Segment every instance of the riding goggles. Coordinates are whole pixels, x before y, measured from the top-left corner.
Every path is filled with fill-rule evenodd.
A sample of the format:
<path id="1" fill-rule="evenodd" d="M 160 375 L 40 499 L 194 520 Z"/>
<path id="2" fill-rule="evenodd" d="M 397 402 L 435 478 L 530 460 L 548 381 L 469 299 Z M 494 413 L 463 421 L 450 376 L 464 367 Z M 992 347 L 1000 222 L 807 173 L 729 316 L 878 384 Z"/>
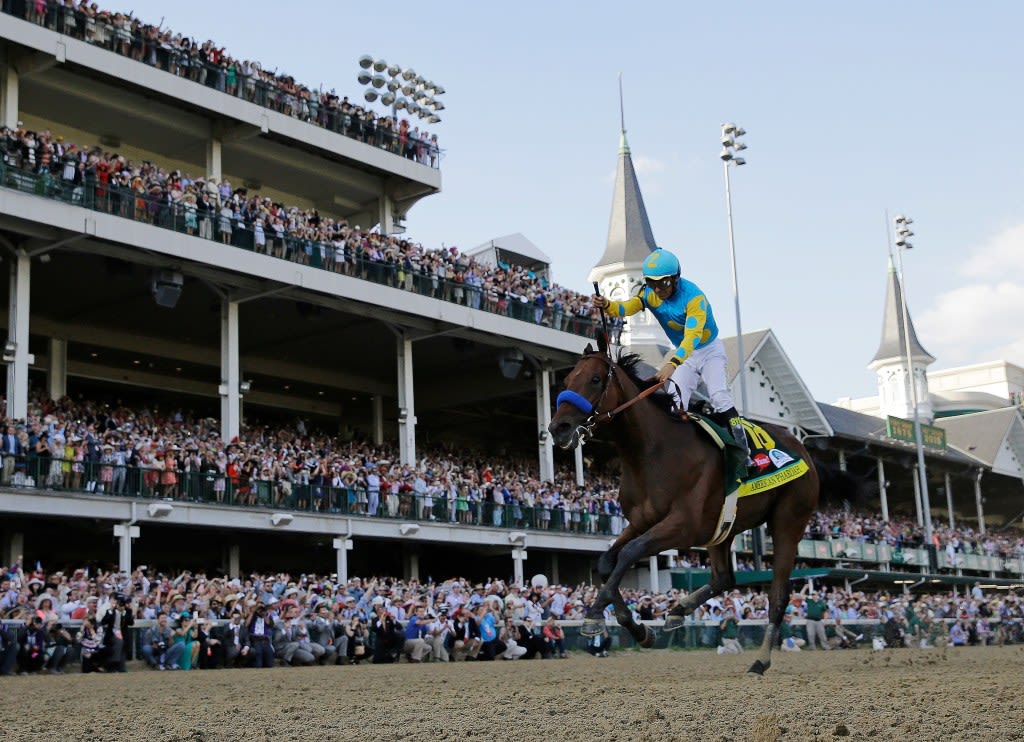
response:
<path id="1" fill-rule="evenodd" d="M 659 289 L 671 289 L 675 283 L 676 277 L 674 276 L 668 276 L 660 278 L 646 278 L 645 281 L 647 287 L 653 290 Z"/>

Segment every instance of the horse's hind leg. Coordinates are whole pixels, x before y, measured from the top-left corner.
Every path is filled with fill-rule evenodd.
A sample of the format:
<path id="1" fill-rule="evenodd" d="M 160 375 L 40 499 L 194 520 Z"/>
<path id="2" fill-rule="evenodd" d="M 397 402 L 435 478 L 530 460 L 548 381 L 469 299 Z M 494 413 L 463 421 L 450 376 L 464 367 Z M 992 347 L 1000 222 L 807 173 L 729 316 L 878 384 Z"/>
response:
<path id="1" fill-rule="evenodd" d="M 699 606 L 712 597 L 734 588 L 736 583 L 731 558 L 731 545 L 734 538 L 730 537 L 724 543 L 708 548 L 711 570 L 711 578 L 708 584 L 704 585 L 681 600 L 670 610 L 663 628 L 665 632 L 673 631 L 683 626 L 685 618 Z"/>
<path id="2" fill-rule="evenodd" d="M 810 513 L 794 513 L 785 503 L 799 500 L 797 493 L 792 493 L 790 500 L 784 500 L 775 509 L 770 519 L 772 529 L 774 550 L 773 574 L 769 597 L 769 620 L 757 658 L 748 671 L 751 674 L 761 675 L 771 666 L 771 654 L 779 639 L 779 631 L 789 600 L 790 587 L 789 578 L 794 565 L 798 543 Z"/>

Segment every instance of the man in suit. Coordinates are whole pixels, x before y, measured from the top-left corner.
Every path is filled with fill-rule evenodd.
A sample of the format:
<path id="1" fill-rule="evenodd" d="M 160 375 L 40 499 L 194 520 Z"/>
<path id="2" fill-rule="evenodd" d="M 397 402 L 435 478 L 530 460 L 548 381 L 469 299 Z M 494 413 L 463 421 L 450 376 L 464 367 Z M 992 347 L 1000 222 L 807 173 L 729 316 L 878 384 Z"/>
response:
<path id="1" fill-rule="evenodd" d="M 0 473 L 0 483 L 6 486 L 11 484 L 17 458 L 24 455 L 24 451 L 15 429 L 14 425 L 8 425 L 2 439 L 2 452 L 3 458 L 2 473 Z"/>
<path id="2" fill-rule="evenodd" d="M 249 660 L 250 646 L 249 632 L 242 619 L 242 613 L 240 608 L 234 608 L 228 622 L 212 629 L 211 635 L 219 640 L 223 657 L 224 667 L 230 668 L 247 665 Z"/>

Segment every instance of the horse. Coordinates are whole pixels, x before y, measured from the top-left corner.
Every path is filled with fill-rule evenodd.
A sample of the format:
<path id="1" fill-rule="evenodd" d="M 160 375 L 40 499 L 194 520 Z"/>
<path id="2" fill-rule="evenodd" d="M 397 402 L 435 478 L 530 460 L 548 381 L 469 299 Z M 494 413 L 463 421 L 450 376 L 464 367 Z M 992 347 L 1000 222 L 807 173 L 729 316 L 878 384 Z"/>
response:
<path id="1" fill-rule="evenodd" d="M 555 411 L 548 428 L 554 442 L 565 450 L 581 445 L 597 429 L 616 446 L 621 462 L 620 503 L 628 524 L 596 564 L 603 583 L 595 599 L 586 612 L 581 633 L 590 637 L 603 631 L 603 607 L 612 604 L 617 620 L 641 647 L 652 648 L 656 636 L 648 626 L 635 622 L 618 588 L 626 571 L 639 560 L 672 549 L 684 550 L 705 544 L 711 564 L 711 581 L 679 601 L 670 611 L 663 630 L 672 631 L 682 627 L 685 617 L 710 598 L 736 586 L 730 551 L 734 535 L 767 523 L 773 538 L 774 554 L 768 627 L 755 662 L 747 672 L 761 676 L 770 666 L 773 647 L 778 644 L 780 628 L 789 599 L 789 580 L 802 534 L 819 500 L 819 475 L 804 445 L 788 431 L 776 425 L 762 426 L 775 439 L 809 465 L 805 474 L 772 489 L 740 498 L 733 527 L 722 541 L 717 533 L 726 493 L 721 450 L 688 416 L 672 413 L 672 397 L 637 375 L 638 356 L 619 353 L 618 362 L 589 346 L 565 379 L 565 389 L 557 398 Z"/>

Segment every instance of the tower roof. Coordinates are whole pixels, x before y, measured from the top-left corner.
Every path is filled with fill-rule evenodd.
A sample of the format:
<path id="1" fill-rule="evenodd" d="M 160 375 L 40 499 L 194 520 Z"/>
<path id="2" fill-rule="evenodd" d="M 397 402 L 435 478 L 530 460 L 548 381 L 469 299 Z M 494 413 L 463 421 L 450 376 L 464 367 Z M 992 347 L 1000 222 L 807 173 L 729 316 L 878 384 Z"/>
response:
<path id="1" fill-rule="evenodd" d="M 625 132 L 622 128 L 617 169 L 607 241 L 604 253 L 595 267 L 618 264 L 639 264 L 656 246 L 638 182 Z"/>
<path id="2" fill-rule="evenodd" d="M 885 362 L 906 359 L 906 346 L 904 332 L 902 286 L 890 255 L 889 264 L 889 272 L 883 321 L 881 344 L 870 365 L 880 365 Z M 920 344 L 908 310 L 907 325 L 909 329 L 910 357 L 932 363 L 935 359 Z"/>

